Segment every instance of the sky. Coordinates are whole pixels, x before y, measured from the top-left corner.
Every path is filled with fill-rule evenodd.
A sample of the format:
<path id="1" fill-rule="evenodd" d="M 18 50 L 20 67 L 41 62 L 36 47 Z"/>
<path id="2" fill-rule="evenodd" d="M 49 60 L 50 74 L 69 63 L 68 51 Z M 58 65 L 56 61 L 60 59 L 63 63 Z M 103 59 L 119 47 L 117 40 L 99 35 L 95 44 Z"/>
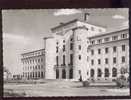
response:
<path id="1" fill-rule="evenodd" d="M 128 9 L 126 8 L 117 8 L 113 9 L 107 8 L 109 9 L 32 9 L 10 10 L 2 10 L 2 20 L 3 40 L 3 62 L 5 67 L 7 67 L 12 74 L 18 74 L 22 72 L 21 55 L 23 53 L 27 52 L 44 48 L 44 43 L 43 38 L 47 36 L 51 36 L 52 34 L 50 29 L 58 25 L 62 22 L 67 22 L 77 18 L 78 19 L 82 20 L 84 19 L 83 15 L 85 14 L 83 13 L 89 13 L 88 19 L 87 22 L 98 25 L 103 26 L 109 30 L 113 28 L 123 26 L 121 27 L 128 25 Z"/>

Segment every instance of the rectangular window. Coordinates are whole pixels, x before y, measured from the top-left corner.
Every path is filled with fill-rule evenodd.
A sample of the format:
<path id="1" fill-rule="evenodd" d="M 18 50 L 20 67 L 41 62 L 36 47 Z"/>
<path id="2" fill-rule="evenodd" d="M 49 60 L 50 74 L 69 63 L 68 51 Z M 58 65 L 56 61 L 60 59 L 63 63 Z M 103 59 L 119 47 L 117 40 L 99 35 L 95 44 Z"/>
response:
<path id="1" fill-rule="evenodd" d="M 65 65 L 65 55 L 63 55 L 63 65 Z"/>
<path id="2" fill-rule="evenodd" d="M 103 41 L 108 42 L 109 41 L 109 37 L 103 39 L 105 40 Z"/>
<path id="3" fill-rule="evenodd" d="M 92 40 L 91 43 L 92 45 L 95 44 L 95 40 Z"/>
<path id="4" fill-rule="evenodd" d="M 122 51 L 125 51 L 125 45 L 122 45 Z"/>
<path id="5" fill-rule="evenodd" d="M 94 50 L 91 50 L 91 55 L 94 55 Z"/>
<path id="6" fill-rule="evenodd" d="M 108 48 L 105 48 L 105 53 L 108 53 Z"/>
<path id="7" fill-rule="evenodd" d="M 81 45 L 78 46 L 79 50 L 81 50 Z"/>
<path id="8" fill-rule="evenodd" d="M 98 40 L 97 41 L 98 44 L 102 43 L 102 39 L 100 39 Z"/>
<path id="9" fill-rule="evenodd" d="M 98 60 L 98 64 L 101 64 L 101 60 L 99 58 Z"/>
<path id="10" fill-rule="evenodd" d="M 56 53 L 58 53 L 58 47 L 56 47 Z"/>
<path id="11" fill-rule="evenodd" d="M 108 64 L 108 58 L 105 58 L 105 64 Z"/>
<path id="12" fill-rule="evenodd" d="M 70 50 L 73 50 L 73 43 L 70 43 Z"/>
<path id="13" fill-rule="evenodd" d="M 91 60 L 91 65 L 94 65 L 94 60 Z"/>
<path id="14" fill-rule="evenodd" d="M 58 56 L 56 56 L 56 63 L 57 67 L 59 64 L 58 60 Z"/>
<path id="15" fill-rule="evenodd" d="M 127 34 L 125 33 L 126 34 L 121 34 L 121 38 L 127 38 Z"/>
<path id="16" fill-rule="evenodd" d="M 125 56 L 122 56 L 122 63 L 125 63 Z"/>
<path id="17" fill-rule="evenodd" d="M 112 36 L 112 40 L 118 40 L 118 36 Z"/>
<path id="18" fill-rule="evenodd" d="M 115 45 L 113 48 L 113 52 L 116 52 L 116 48 L 117 49 Z"/>
<path id="19" fill-rule="evenodd" d="M 65 45 L 63 45 L 63 53 L 65 50 Z"/>
<path id="20" fill-rule="evenodd" d="M 79 60 L 81 60 L 81 55 L 79 55 Z"/>
<path id="21" fill-rule="evenodd" d="M 70 64 L 73 65 L 73 54 L 70 54 Z"/>
<path id="22" fill-rule="evenodd" d="M 101 54 L 101 49 L 98 49 L 98 54 Z"/>
<path id="23" fill-rule="evenodd" d="M 113 64 L 116 64 L 116 57 L 113 57 Z"/>

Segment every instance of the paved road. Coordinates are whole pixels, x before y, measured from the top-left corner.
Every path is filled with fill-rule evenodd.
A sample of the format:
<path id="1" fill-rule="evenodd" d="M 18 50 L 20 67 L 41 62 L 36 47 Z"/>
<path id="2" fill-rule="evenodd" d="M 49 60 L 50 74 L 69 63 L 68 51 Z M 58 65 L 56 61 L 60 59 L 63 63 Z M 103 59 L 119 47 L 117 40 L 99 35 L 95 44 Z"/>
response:
<path id="1" fill-rule="evenodd" d="M 83 87 L 82 88 L 82 83 L 78 82 L 65 82 L 67 81 L 63 82 L 57 81 L 55 83 L 55 81 L 53 82 L 49 82 L 42 84 L 5 84 L 4 87 L 5 90 L 10 89 L 17 93 L 21 92 L 25 92 L 26 94 L 26 96 L 34 97 L 37 96 L 114 96 L 129 95 L 129 89 L 125 89 L 109 88 L 92 87 L 87 88 Z"/>

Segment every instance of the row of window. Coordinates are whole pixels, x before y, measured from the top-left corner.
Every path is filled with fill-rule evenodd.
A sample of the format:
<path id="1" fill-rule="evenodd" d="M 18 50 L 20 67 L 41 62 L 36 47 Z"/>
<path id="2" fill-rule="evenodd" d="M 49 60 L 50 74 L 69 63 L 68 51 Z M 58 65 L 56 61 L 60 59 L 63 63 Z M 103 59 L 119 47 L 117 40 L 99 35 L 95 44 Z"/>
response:
<path id="1" fill-rule="evenodd" d="M 23 76 L 27 78 L 44 78 L 44 72 L 39 72 L 41 71 L 37 72 L 26 72 L 24 73 L 23 71 Z"/>
<path id="2" fill-rule="evenodd" d="M 109 69 L 107 68 L 104 69 L 104 73 L 102 71 L 99 67 L 97 70 L 97 77 L 102 77 L 102 74 L 104 74 L 104 78 L 105 77 L 109 77 L 110 75 Z M 112 77 L 117 77 L 117 72 L 118 74 L 117 69 L 117 68 L 112 68 Z M 90 76 L 93 77 L 94 77 L 95 73 L 95 71 L 96 70 L 92 69 L 90 71 Z"/>
<path id="3" fill-rule="evenodd" d="M 23 67 L 23 70 L 31 70 L 34 69 L 32 70 L 39 69 L 43 69 L 43 65 L 39 66 L 41 65 L 35 65 L 37 66 L 33 66 Z"/>
<path id="4" fill-rule="evenodd" d="M 39 62 L 37 63 L 43 62 L 43 58 L 39 59 L 37 59 L 33 60 L 35 59 L 29 60 L 27 60 L 23 61 L 23 64 L 29 64 L 37 62 L 35 63 Z"/>
<path id="5" fill-rule="evenodd" d="M 113 57 L 113 64 L 116 64 L 117 62 L 117 58 L 115 57 Z M 121 58 L 121 62 L 124 63 L 125 63 L 125 56 L 122 56 Z M 105 64 L 108 64 L 109 63 L 109 59 L 107 58 L 105 58 Z M 94 65 L 94 60 L 92 58 L 91 63 L 91 65 Z M 98 64 L 101 64 L 101 59 L 96 60 L 98 61 Z"/>
<path id="6" fill-rule="evenodd" d="M 95 42 L 97 41 L 93 40 L 91 42 L 92 46 L 93 44 L 98 44 L 103 43 L 103 39 L 99 39 L 98 38 L 97 43 Z M 123 39 L 127 38 L 127 35 L 129 34 L 125 33 L 123 34 L 121 34 L 121 39 Z M 112 41 L 118 40 L 118 35 L 113 35 L 115 36 L 112 36 Z M 104 42 L 109 42 L 111 38 L 111 37 L 106 37 L 105 39 L 104 37 Z"/>
<path id="7" fill-rule="evenodd" d="M 69 71 L 69 79 L 72 79 L 73 77 L 73 71 L 72 67 Z M 62 69 L 62 79 L 66 79 L 66 70 L 64 69 Z M 59 69 L 56 69 L 56 79 L 59 79 L 60 76 L 59 75 L 60 72 Z"/>
<path id="8" fill-rule="evenodd" d="M 73 54 L 70 54 L 70 64 L 73 65 Z M 60 57 L 56 56 L 56 64 L 58 67 L 59 63 L 59 58 Z M 63 55 L 63 65 L 65 65 L 65 55 Z"/>
<path id="9" fill-rule="evenodd" d="M 117 50 L 117 46 L 113 46 L 112 50 L 113 48 L 113 52 L 116 52 Z M 109 48 L 107 46 L 105 49 L 105 53 L 108 53 L 109 52 Z M 125 51 L 126 47 L 125 45 L 120 46 L 122 47 L 122 51 Z M 98 49 L 98 54 L 101 54 L 101 49 Z M 91 50 L 91 55 L 94 55 L 94 50 Z"/>

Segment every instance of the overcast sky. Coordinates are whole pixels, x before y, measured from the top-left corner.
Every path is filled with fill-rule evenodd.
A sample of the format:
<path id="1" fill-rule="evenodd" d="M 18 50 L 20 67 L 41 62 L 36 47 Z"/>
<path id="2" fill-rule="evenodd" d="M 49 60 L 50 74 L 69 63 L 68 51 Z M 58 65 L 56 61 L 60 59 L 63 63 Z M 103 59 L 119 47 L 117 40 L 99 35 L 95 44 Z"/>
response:
<path id="1" fill-rule="evenodd" d="M 13 73 L 20 73 L 18 72 L 22 71 L 22 65 L 20 59 L 20 55 L 21 53 L 39 49 L 44 48 L 43 37 L 52 35 L 50 29 L 58 25 L 59 25 L 60 22 L 67 22 L 77 18 L 83 20 L 83 13 L 86 12 L 90 13 L 90 15 L 88 19 L 88 22 L 91 23 L 98 25 L 104 26 L 108 28 L 108 29 L 121 26 L 124 26 L 128 24 L 128 9 L 124 8 L 125 9 L 51 9 L 23 10 L 2 10 L 3 36 L 3 46 L 4 66 L 5 66 Z"/>

